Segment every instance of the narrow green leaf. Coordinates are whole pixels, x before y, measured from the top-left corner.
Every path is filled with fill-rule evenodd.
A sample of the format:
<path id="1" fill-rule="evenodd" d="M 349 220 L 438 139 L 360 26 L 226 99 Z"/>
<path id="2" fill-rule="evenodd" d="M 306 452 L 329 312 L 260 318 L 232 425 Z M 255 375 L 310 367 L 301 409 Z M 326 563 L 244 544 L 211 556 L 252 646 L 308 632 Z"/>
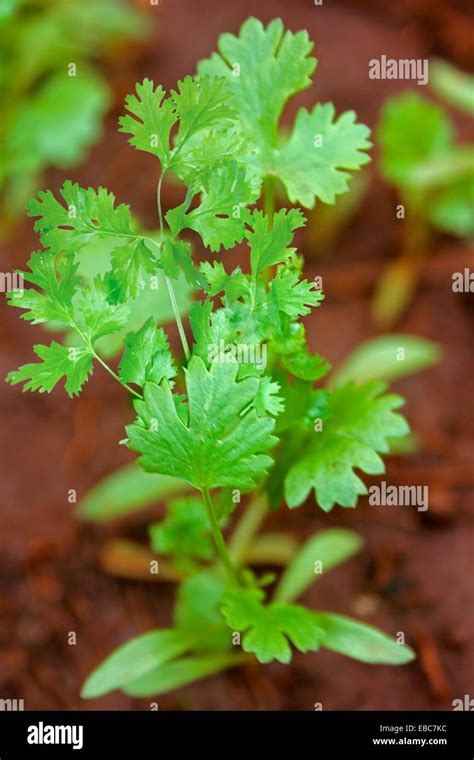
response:
<path id="1" fill-rule="evenodd" d="M 134 463 L 121 468 L 99 481 L 85 496 L 82 500 L 79 507 L 79 515 L 84 519 L 99 522 L 115 519 L 143 509 L 157 502 L 170 495 L 183 492 L 189 489 L 188 484 L 176 478 L 163 475 L 146 473 Z"/>
<path id="2" fill-rule="evenodd" d="M 330 529 L 318 533 L 309 539 L 299 550 L 283 574 L 274 595 L 274 600 L 280 602 L 291 602 L 298 598 L 309 586 L 319 578 L 321 574 L 340 564 L 348 559 L 360 550 L 362 542 L 358 535 L 349 530 L 341 529 Z M 320 563 L 321 570 L 316 566 L 316 562 Z"/>
<path id="3" fill-rule="evenodd" d="M 229 668 L 238 666 L 248 659 L 246 655 L 221 653 L 223 654 L 186 657 L 164 665 L 127 684 L 123 690 L 129 696 L 142 697 L 162 694 L 192 683 Z"/>
<path id="4" fill-rule="evenodd" d="M 87 678 L 81 692 L 82 698 L 95 698 L 142 677 L 159 666 L 186 652 L 192 644 L 192 638 L 189 633 L 172 629 L 149 631 L 131 640 L 118 648 L 103 661 Z"/>
<path id="5" fill-rule="evenodd" d="M 174 624 L 182 630 L 188 631 L 195 636 L 193 651 L 213 653 L 232 649 L 232 633 L 226 623 L 220 609 L 223 595 L 225 591 L 226 579 L 218 570 L 206 570 L 195 574 L 184 581 L 180 586 L 173 615 Z"/>
<path id="6" fill-rule="evenodd" d="M 332 384 L 338 386 L 350 380 L 362 383 L 374 380 L 383 380 L 389 382 L 423 370 L 437 363 L 441 356 L 441 350 L 438 344 L 423 338 L 415 336 L 390 334 L 378 337 L 370 340 L 357 347 L 343 362 L 332 377 Z"/>
<path id="7" fill-rule="evenodd" d="M 461 109 L 472 116 L 474 115 L 474 77 L 461 71 L 451 64 L 446 61 L 438 59 L 430 60 L 429 72 L 430 85 L 437 94 L 446 99 L 446 101 Z"/>
<path id="8" fill-rule="evenodd" d="M 347 617 L 330 613 L 316 612 L 314 615 L 316 623 L 323 633 L 320 643 L 322 647 L 369 664 L 379 664 L 400 665 L 405 664 L 414 659 L 415 654 L 411 648 L 406 645 L 399 644 L 392 638 L 373 627 Z"/>

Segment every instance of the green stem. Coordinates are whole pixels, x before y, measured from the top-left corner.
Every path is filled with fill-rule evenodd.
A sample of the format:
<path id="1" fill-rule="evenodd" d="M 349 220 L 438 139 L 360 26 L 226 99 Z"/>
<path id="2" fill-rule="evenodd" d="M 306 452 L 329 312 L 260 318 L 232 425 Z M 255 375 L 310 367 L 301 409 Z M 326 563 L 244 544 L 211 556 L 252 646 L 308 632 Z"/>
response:
<path id="1" fill-rule="evenodd" d="M 91 350 L 92 354 L 96 359 L 113 378 L 117 381 L 128 391 L 136 398 L 142 400 L 143 396 L 126 383 L 122 381 L 118 375 L 114 371 L 92 348 Z"/>
<path id="2" fill-rule="evenodd" d="M 248 549 L 259 529 L 268 512 L 268 507 L 266 497 L 259 494 L 254 500 L 250 501 L 242 518 L 233 533 L 229 543 L 229 551 L 234 561 L 238 566 L 242 562 Z"/>
<path id="3" fill-rule="evenodd" d="M 164 171 L 160 176 L 157 187 L 157 205 L 159 221 L 161 241 L 161 247 L 163 246 L 164 238 L 164 225 L 162 209 L 161 198 L 161 192 L 164 175 Z"/>
<path id="4" fill-rule="evenodd" d="M 186 361 L 189 361 L 191 354 L 184 329 L 184 328 L 171 279 L 165 274 L 165 279 L 171 303 L 179 333 Z M 161 191 L 164 175 L 163 171 L 159 179 L 157 187 L 157 203 L 161 241 L 161 250 L 163 250 L 164 238 L 164 224 L 161 200 Z"/>
<path id="5" fill-rule="evenodd" d="M 238 568 L 235 565 L 230 555 L 224 540 L 224 538 L 217 519 L 209 489 L 203 487 L 202 492 L 204 502 L 208 516 L 215 545 L 221 562 L 231 579 L 241 586 Z"/>
<path id="6" fill-rule="evenodd" d="M 272 226 L 275 207 L 275 178 L 272 176 L 266 176 L 263 181 L 263 199 L 264 213 L 269 219 L 269 230 Z"/>
<path id="7" fill-rule="evenodd" d="M 183 324 L 176 299 L 176 298 L 172 283 L 169 277 L 165 275 L 165 279 L 167 286 L 174 314 L 186 360 L 189 361 L 191 354 L 185 333 Z"/>
<path id="8" fill-rule="evenodd" d="M 70 315 L 71 322 L 71 326 L 73 326 L 82 340 L 86 348 L 97 361 L 103 366 L 106 371 L 130 393 L 138 399 L 143 400 L 143 396 L 122 380 L 100 356 L 94 349 L 91 342 L 83 333 L 81 329 L 72 315 Z"/>
<path id="9" fill-rule="evenodd" d="M 275 178 L 272 176 L 266 176 L 263 181 L 263 201 L 264 213 L 268 218 L 268 231 L 272 230 L 275 207 Z M 269 266 L 262 273 L 263 281 L 268 284 L 275 270 L 275 266 Z"/>
<path id="10" fill-rule="evenodd" d="M 372 306 L 372 313 L 376 322 L 386 327 L 391 326 L 401 315 L 411 300 L 420 279 L 429 249 L 429 228 L 423 214 L 420 199 L 416 202 L 406 203 L 407 210 L 402 251 L 399 257 L 386 268 L 378 282 Z"/>

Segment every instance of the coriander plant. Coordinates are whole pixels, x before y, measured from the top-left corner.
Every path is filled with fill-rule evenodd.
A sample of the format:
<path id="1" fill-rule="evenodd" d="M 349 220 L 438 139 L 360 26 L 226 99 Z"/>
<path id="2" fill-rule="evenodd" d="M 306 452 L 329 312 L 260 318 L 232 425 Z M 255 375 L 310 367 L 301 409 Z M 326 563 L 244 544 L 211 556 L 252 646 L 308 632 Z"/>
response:
<path id="1" fill-rule="evenodd" d="M 288 564 L 271 594 L 268 589 L 276 577 L 250 569 L 259 542 L 261 559 L 275 557 L 275 535 L 255 537 L 267 512 L 285 503 L 291 510 L 303 504 L 314 490 L 315 502 L 326 513 L 336 505 L 353 508 L 366 489 L 356 470 L 376 476 L 385 470 L 381 455 L 389 452 L 391 440 L 407 435 L 409 425 L 397 411 L 403 401 L 377 381 L 356 382 L 343 378 L 322 386 L 330 365 L 308 348 L 302 318 L 321 305 L 324 293 L 301 275 L 302 262 L 293 245 L 294 232 L 306 222 L 300 208 L 275 210 L 268 192 L 264 211 L 256 206 L 268 178 L 281 177 L 292 200 L 311 205 L 316 197 L 330 202 L 347 187 L 347 171 L 366 162 L 367 128 L 356 124 L 352 112 L 335 120 L 332 104 L 300 111 L 292 137 L 282 144 L 275 128 L 288 96 L 308 85 L 315 64 L 306 32 L 285 32 L 279 19 L 265 28 L 252 18 L 244 24 L 239 38 L 223 36 L 220 55 L 201 65 L 199 75 L 185 77 L 170 94 L 146 78 L 127 99 L 120 125 L 134 147 L 151 154 L 161 165 L 156 194 L 159 234 L 144 232 L 126 205 L 116 205 L 112 193 L 65 182 L 59 198 L 47 190 L 28 205 L 44 248 L 32 254 L 24 279 L 37 287 L 9 294 L 10 303 L 25 310 L 24 319 L 68 327 L 78 337 L 74 346 L 53 342 L 33 348 L 40 359 L 8 374 L 9 383 L 24 383 L 24 390 L 51 391 L 63 377 L 69 396 L 78 394 L 98 363 L 132 396 L 136 417 L 127 427 L 124 442 L 138 457 L 138 463 L 168 494 L 175 493 L 165 520 L 150 527 L 152 549 L 167 557 L 179 586 L 172 628 L 142 634 L 113 653 L 87 680 L 82 695 L 92 698 L 117 687 L 133 695 L 158 694 L 255 657 L 261 662 L 291 662 L 292 645 L 303 653 L 325 647 L 368 663 L 402 664 L 413 658 L 410 648 L 365 624 L 327 612 L 316 612 L 294 602 L 317 575 L 357 552 L 361 541 L 348 530 L 320 532 L 300 549 L 286 547 Z M 165 331 L 149 316 L 139 328 L 126 334 L 118 369 L 114 369 L 99 350 L 99 339 L 123 330 L 136 295 L 147 288 L 159 299 L 170 298 L 180 338 L 179 355 L 172 354 Z M 83 249 L 105 239 L 111 247 L 108 271 L 87 280 L 77 272 Z M 198 292 L 186 329 L 176 300 L 175 283 L 182 274 Z M 162 186 L 171 172 L 183 184 L 183 201 L 176 208 L 164 208 Z M 242 243 L 247 251 L 248 266 L 232 267 L 230 250 Z M 198 265 L 190 247 L 193 232 L 210 255 Z M 160 573 L 161 562 L 150 561 L 150 573 Z M 232 520 L 233 532 L 227 540 L 227 524 Z"/>

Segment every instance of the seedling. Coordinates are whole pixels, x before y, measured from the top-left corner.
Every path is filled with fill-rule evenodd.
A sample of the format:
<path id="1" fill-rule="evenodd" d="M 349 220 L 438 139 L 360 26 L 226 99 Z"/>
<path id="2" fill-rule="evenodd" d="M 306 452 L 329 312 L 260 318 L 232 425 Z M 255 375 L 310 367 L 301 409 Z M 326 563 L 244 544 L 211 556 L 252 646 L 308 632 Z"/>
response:
<path id="1" fill-rule="evenodd" d="M 263 212 L 256 207 L 271 157 L 295 200 L 332 199 L 346 188 L 347 171 L 363 159 L 367 132 L 346 115 L 333 123 L 333 106 L 327 105 L 299 116 L 300 127 L 287 145 L 269 156 L 257 130 L 249 132 L 250 112 L 227 77 L 204 71 L 195 78 L 188 76 L 169 94 L 146 78 L 126 100 L 127 114 L 120 119 L 121 130 L 130 135 L 130 144 L 158 158 L 161 170 L 156 193 L 159 239 L 142 231 L 127 205 L 116 206 L 114 196 L 102 187 L 97 192 L 66 181 L 59 199 L 47 190 L 28 205 L 44 250 L 33 253 L 24 279 L 37 287 L 9 295 L 10 303 L 25 310 L 24 318 L 36 323 L 57 322 L 75 331 L 81 344 L 69 348 L 56 342 L 34 347 L 39 360 L 8 374 L 9 383 L 24 383 L 24 390 L 51 391 L 64 376 L 67 394 L 77 395 L 98 363 L 133 397 L 136 419 L 128 425 L 123 443 L 139 455 L 138 464 L 171 491 L 193 491 L 173 499 L 164 522 L 151 528 L 152 548 L 168 558 L 169 567 L 181 580 L 172 628 L 140 635 L 113 654 L 89 677 L 82 694 L 90 698 L 118 687 L 134 695 L 158 694 L 255 657 L 261 662 L 291 662 L 292 645 L 304 653 L 325 647 L 370 663 L 402 664 L 414 656 L 405 644 L 350 618 L 311 610 L 294 602 L 316 576 L 356 552 L 360 541 L 349 531 L 331 531 L 312 538 L 293 558 L 271 596 L 265 591 L 276 577 L 257 574 L 247 566 L 264 539 L 269 561 L 271 540 L 255 536 L 267 512 L 285 502 L 291 509 L 302 505 L 314 490 L 316 503 L 326 512 L 336 505 L 353 508 L 367 489 L 355 470 L 374 475 L 385 471 L 381 455 L 388 453 L 391 440 L 405 436 L 410 428 L 397 410 L 403 402 L 377 381 L 336 383 L 322 388 L 330 364 L 308 348 L 302 319 L 325 298 L 321 289 L 301 276 L 302 261 L 292 246 L 293 234 L 305 221 L 300 209 Z M 259 116 L 257 128 L 270 136 L 287 97 L 305 82 L 314 65 L 306 32 L 285 33 L 279 20 L 265 28 L 253 18 L 244 25 L 241 38 L 249 34 L 253 52 L 272 71 L 265 88 L 250 85 L 244 46 L 235 48 L 243 75 L 239 80 Z M 158 287 L 156 299 L 170 298 L 182 346 L 179 358 L 172 355 L 165 332 L 151 318 L 127 336 L 117 372 L 100 354 L 98 339 L 122 330 L 127 321 L 129 305 L 141 288 L 156 289 L 158 271 L 163 275 L 167 294 Z M 82 249 L 105 238 L 112 244 L 109 270 L 90 281 L 77 275 Z M 186 331 L 176 301 L 174 282 L 182 273 L 201 295 L 190 311 L 190 332 Z M 161 188 L 170 171 L 183 182 L 183 202 L 175 208 L 163 209 Z M 244 270 L 223 265 L 221 252 L 244 242 L 250 262 Z M 221 256 L 195 264 L 184 231 L 193 231 L 206 249 Z M 311 137 L 316 129 L 327 138 L 316 147 Z M 313 168 L 307 184 L 302 155 Z M 149 574 L 160 573 L 160 561 L 152 560 Z M 226 525 L 233 520 L 233 533 L 226 542 Z M 309 151 L 317 151 L 318 161 L 313 163 Z M 251 66 L 258 80 L 260 67 Z"/>
<path id="2" fill-rule="evenodd" d="M 102 118 L 109 104 L 110 92 L 106 82 L 94 65 L 98 56 L 122 40 L 139 35 L 145 30 L 139 12 L 121 0 L 57 0 L 33 3 L 29 0 L 5 0 L 0 10 L 0 36 L 1 58 L 0 88 L 2 104 L 2 119 L 0 127 L 0 189 L 2 198 L 4 222 L 15 218 L 39 184 L 40 173 L 48 166 L 68 168 L 80 162 L 88 148 L 99 137 Z"/>
<path id="3" fill-rule="evenodd" d="M 444 109 L 413 92 L 407 92 L 386 101 L 378 130 L 379 139 L 382 149 L 380 168 L 385 179 L 396 187 L 401 201 L 396 210 L 396 215 L 403 227 L 402 250 L 399 259 L 388 267 L 377 288 L 373 309 L 375 319 L 387 326 L 397 319 L 411 299 L 420 277 L 428 254 L 433 230 L 438 230 L 463 238 L 472 238 L 474 234 L 474 149 L 472 145 L 457 145 L 454 141 L 454 130 Z M 441 90 L 446 87 L 446 75 L 451 83 L 455 74 L 452 69 L 435 67 L 437 81 Z M 466 107 L 469 97 L 464 79 L 457 79 L 458 87 L 454 90 L 457 101 Z M 470 92 L 471 109 L 473 100 L 471 81 Z"/>

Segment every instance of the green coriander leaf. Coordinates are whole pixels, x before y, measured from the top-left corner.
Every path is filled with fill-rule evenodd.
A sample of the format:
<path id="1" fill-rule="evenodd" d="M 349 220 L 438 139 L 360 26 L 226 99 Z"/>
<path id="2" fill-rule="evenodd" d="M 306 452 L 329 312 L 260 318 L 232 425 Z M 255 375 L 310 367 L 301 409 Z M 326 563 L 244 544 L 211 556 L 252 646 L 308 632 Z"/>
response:
<path id="1" fill-rule="evenodd" d="M 33 229 L 40 234 L 41 242 L 45 248 L 53 248 L 55 252 L 65 251 L 75 252 L 80 248 L 102 238 L 112 236 L 118 239 L 131 237 L 135 240 L 136 232 L 129 206 L 124 204 L 115 207 L 115 196 L 104 188 L 100 188 L 97 192 L 91 188 L 85 189 L 67 180 L 60 191 L 65 206 L 55 198 L 52 191 L 40 192 L 37 199 L 32 200 L 28 205 L 28 216 L 38 217 Z"/>
<path id="2" fill-rule="evenodd" d="M 262 602 L 263 592 L 254 589 L 227 592 L 224 597 L 222 611 L 230 627 L 243 633 L 242 648 L 247 652 L 253 652 L 260 662 L 267 663 L 275 659 L 287 665 L 292 657 L 290 642 L 299 650 L 303 652 L 318 650 L 321 633 L 315 622 L 313 613 L 300 606 L 276 603 L 264 606 Z"/>
<path id="3" fill-rule="evenodd" d="M 287 100 L 295 93 L 308 87 L 311 83 L 310 77 L 316 66 L 316 60 L 309 56 L 313 46 L 306 31 L 300 31 L 295 34 L 284 30 L 282 19 L 275 19 L 265 28 L 260 21 L 250 17 L 242 26 L 238 37 L 230 34 L 221 35 L 218 45 L 219 53 L 215 53 L 209 60 L 201 61 L 198 67 L 200 73 L 217 75 L 226 77 L 242 122 L 253 143 L 258 146 L 259 162 L 264 165 L 268 153 L 275 144 L 277 124 Z"/>
<path id="4" fill-rule="evenodd" d="M 186 202 L 168 212 L 165 217 L 175 238 L 185 228 L 194 229 L 200 236 L 205 246 L 215 252 L 219 251 L 221 246 L 229 248 L 242 241 L 245 231 L 243 210 L 246 205 L 255 201 L 258 196 L 258 187 L 253 187 L 245 169 L 235 161 L 227 163 L 211 172 L 207 178 L 206 185 L 202 192 L 200 205 L 190 211 Z"/>
<path id="5" fill-rule="evenodd" d="M 247 164 L 249 156 L 253 154 L 253 148 L 241 131 L 240 125 L 236 123 L 234 127 L 228 127 L 221 130 L 213 129 L 204 134 L 200 133 L 187 141 L 185 149 L 175 149 L 172 168 L 185 183 L 189 186 L 201 184 L 210 171 L 235 159 L 243 164 Z"/>
<path id="6" fill-rule="evenodd" d="M 219 260 L 212 263 L 206 261 L 201 264 L 200 270 L 204 277 L 207 284 L 205 288 L 210 298 L 224 291 L 225 293 L 225 299 L 230 305 L 239 298 L 249 292 L 249 286 L 248 279 L 242 272 L 240 268 L 236 268 L 230 275 L 227 274 L 222 263 Z"/>
<path id="7" fill-rule="evenodd" d="M 155 89 L 153 81 L 146 78 L 142 83 L 136 85 L 136 95 L 128 95 L 125 102 L 128 114 L 119 118 L 120 131 L 132 135 L 128 142 L 139 150 L 147 152 L 158 157 L 163 167 L 167 166 L 171 154 L 170 137 L 171 129 L 177 120 L 174 103 L 170 98 L 165 98 L 165 90 L 159 84 Z"/>
<path id="8" fill-rule="evenodd" d="M 274 170 L 286 186 L 289 198 L 292 203 L 299 203 L 308 208 L 313 208 L 316 199 L 331 204 L 335 202 L 336 196 L 346 192 L 350 175 L 346 170 L 357 170 L 369 162 L 370 158 L 365 151 L 372 146 L 368 139 L 370 131 L 365 125 L 356 123 L 356 114 L 352 111 L 345 112 L 335 120 L 335 107 L 330 103 L 316 105 L 310 113 L 304 108 L 298 112 L 293 130 L 288 141 L 274 157 Z"/>
<path id="9" fill-rule="evenodd" d="M 305 316 L 311 312 L 311 307 L 319 306 L 324 298 L 322 291 L 314 289 L 316 283 L 298 279 L 298 274 L 282 267 L 278 270 L 276 275 L 271 282 L 268 296 L 269 306 L 279 321 L 279 312 L 288 315 L 292 320 L 296 320 L 300 316 Z"/>
<path id="10" fill-rule="evenodd" d="M 323 378 L 331 369 L 331 365 L 319 354 L 311 355 L 304 345 L 297 353 L 286 355 L 282 355 L 281 359 L 284 367 L 296 377 L 302 380 L 315 382 Z"/>
<path id="11" fill-rule="evenodd" d="M 111 253 L 111 272 L 107 273 L 106 278 L 109 294 L 109 300 L 114 303 L 123 303 L 129 296 L 134 299 L 139 295 L 140 291 L 144 289 L 145 285 L 144 273 L 155 275 L 158 263 L 150 250 L 141 239 L 137 239 L 132 245 L 117 246 Z"/>
<path id="12" fill-rule="evenodd" d="M 375 381 L 361 386 L 349 383 L 332 390 L 329 399 L 330 417 L 324 423 L 322 430 L 313 432 L 297 462 L 292 465 L 286 478 L 285 485 L 286 500 L 290 509 L 303 503 L 314 487 L 317 502 L 324 511 L 330 511 L 336 503 L 346 507 L 355 507 L 359 495 L 367 493 L 366 487 L 353 470 L 357 468 L 368 474 L 376 475 L 384 472 L 384 465 L 379 453 L 389 453 L 388 439 L 405 435 L 409 430 L 406 420 L 394 410 L 400 407 L 403 401 L 400 397 L 392 394 L 383 395 L 384 385 Z"/>
<path id="13" fill-rule="evenodd" d="M 93 345 L 100 337 L 120 331 L 127 324 L 129 312 L 127 305 L 115 305 L 108 302 L 108 285 L 99 275 L 90 284 L 83 288 L 79 304 L 79 309 L 84 321 L 84 334 Z"/>
<path id="14" fill-rule="evenodd" d="M 211 324 L 213 316 L 213 304 L 209 299 L 204 301 L 196 301 L 190 310 L 189 319 L 194 339 L 193 354 L 201 357 L 204 361 L 208 362 L 209 347 L 212 342 L 212 329 Z"/>
<path id="15" fill-rule="evenodd" d="M 202 287 L 204 283 L 204 279 L 194 264 L 192 259 L 191 250 L 191 244 L 185 241 L 172 240 L 168 238 L 164 242 L 160 265 L 167 276 L 173 279 L 177 279 L 182 271 L 183 272 L 187 282 L 196 287 Z"/>
<path id="16" fill-rule="evenodd" d="M 286 261 L 296 249 L 288 247 L 293 239 L 293 232 L 305 224 L 305 218 L 299 209 L 282 209 L 273 216 L 271 229 L 269 231 L 269 219 L 259 210 L 255 210 L 249 216 L 248 223 L 251 229 L 246 235 L 251 251 L 251 262 L 252 272 L 255 278 L 264 268 Z"/>
<path id="17" fill-rule="evenodd" d="M 31 272 L 21 272 L 25 281 L 38 286 L 42 290 L 28 289 L 21 291 L 13 291 L 7 294 L 9 305 L 29 310 L 21 317 L 35 324 L 53 321 L 69 326 L 74 320 L 74 311 L 72 302 L 81 279 L 76 274 L 78 266 L 73 255 L 66 255 L 59 259 L 52 252 L 38 251 L 33 253 L 28 263 Z"/>
<path id="18" fill-rule="evenodd" d="M 42 362 L 27 364 L 8 374 L 6 380 L 13 385 L 21 382 L 25 383 L 23 390 L 28 391 L 50 392 L 62 377 L 66 377 L 65 388 L 70 398 L 79 393 L 92 371 L 93 362 L 91 354 L 84 349 L 76 348 L 68 348 L 53 341 L 50 346 L 42 345 L 37 345 L 32 348 Z"/>
<path id="19" fill-rule="evenodd" d="M 209 130 L 216 127 L 231 127 L 239 115 L 232 104 L 232 95 L 223 77 L 205 76 L 194 78 L 187 75 L 184 80 L 178 82 L 177 91 L 173 91 L 171 95 L 179 120 L 180 126 L 176 141 L 178 152 L 190 137 L 200 132 Z"/>
<path id="20" fill-rule="evenodd" d="M 321 630 L 321 636 L 320 643 L 322 647 L 370 664 L 380 664 L 399 665 L 407 663 L 414 659 L 415 655 L 411 648 L 406 645 L 402 644 L 373 627 L 347 617 L 331 613 L 314 612 L 315 623 Z"/>
<path id="21" fill-rule="evenodd" d="M 312 84 L 310 77 L 316 66 L 316 60 L 308 56 L 313 48 L 306 31 L 286 32 L 280 19 L 273 20 L 265 30 L 260 21 L 252 18 L 245 22 L 238 37 L 226 34 L 219 38 L 219 54 L 215 54 L 208 60 L 200 62 L 198 69 L 201 73 L 215 74 L 226 76 L 238 110 L 244 132 L 256 149 L 256 153 L 248 156 L 248 163 L 259 177 L 278 177 L 286 187 L 290 200 L 312 208 L 317 197 L 327 203 L 334 203 L 335 196 L 347 190 L 348 170 L 357 170 L 370 160 L 364 151 L 371 146 L 367 139 L 370 133 L 367 127 L 355 123 L 354 112 L 347 112 L 334 122 L 334 107 L 330 103 L 316 106 L 311 113 L 301 108 L 288 141 L 279 140 L 278 123 L 287 100 L 294 94 Z"/>
<path id="22" fill-rule="evenodd" d="M 326 418 L 327 414 L 327 404 L 328 392 L 324 389 L 313 389 L 313 381 L 305 381 L 288 375 L 283 369 L 274 373 L 281 387 L 280 392 L 284 402 L 285 410 L 278 420 L 276 426 L 276 430 L 283 431 L 293 426 L 295 419 L 310 423 L 313 428 L 315 417 Z"/>
<path id="23" fill-rule="evenodd" d="M 280 390 L 280 386 L 277 382 L 273 382 L 269 376 L 263 376 L 260 380 L 258 390 L 252 405 L 256 409 L 259 416 L 263 416 L 267 413 L 277 416 L 284 411 L 284 403 L 282 398 L 278 394 Z"/>
<path id="24" fill-rule="evenodd" d="M 262 477 L 272 462 L 266 452 L 277 442 L 271 434 L 275 423 L 270 417 L 258 417 L 254 409 L 242 415 L 243 411 L 256 395 L 259 381 L 256 377 L 237 382 L 238 364 L 215 364 L 208 371 L 201 358 L 194 356 L 185 371 L 188 404 L 183 406 L 188 419 L 184 421 L 178 414 L 173 396 L 165 380 L 160 387 L 150 382 L 144 386 L 144 402 L 138 401 L 134 404 L 140 420 L 127 428 L 131 449 L 141 454 L 139 462 L 146 471 L 172 475 L 183 479 L 200 489 L 228 486 L 245 490 L 252 488 Z"/>
<path id="25" fill-rule="evenodd" d="M 118 332 L 104 336 L 98 340 L 95 348 L 104 359 L 109 358 L 123 351 L 123 344 L 125 336 L 130 332 L 139 330 L 151 315 L 154 319 L 154 323 L 160 325 L 174 320 L 174 313 L 170 300 L 163 271 L 158 268 L 153 276 L 143 270 L 141 275 L 144 279 L 145 287 L 139 291 L 136 299 L 128 299 L 127 303 L 130 313 L 127 323 L 123 329 Z M 79 266 L 77 273 L 81 276 L 83 283 L 91 282 L 98 274 L 105 279 L 108 289 L 108 300 L 113 304 L 113 297 L 110 293 L 110 275 L 112 254 L 116 245 L 113 237 L 109 236 L 81 248 L 80 255 L 76 257 Z M 191 297 L 192 293 L 191 286 L 185 282 L 184 277 L 180 275 L 173 285 L 179 311 L 182 316 L 188 312 L 192 304 Z M 65 339 L 68 345 L 76 345 L 81 338 L 72 330 L 66 333 Z"/>
<path id="26" fill-rule="evenodd" d="M 237 112 L 231 103 L 232 95 L 224 78 L 203 76 L 195 78 L 188 76 L 177 84 L 177 88 L 167 99 L 161 85 L 155 88 L 153 82 L 147 79 L 136 87 L 137 95 L 127 96 L 126 103 L 127 115 L 120 117 L 121 131 L 132 135 L 129 141 L 134 147 L 157 156 L 161 162 L 163 171 L 171 169 L 187 182 L 194 180 L 208 167 L 214 166 L 226 158 L 236 158 L 244 151 L 244 138 L 237 126 Z M 177 122 L 179 127 L 173 146 L 170 132 Z"/>
<path id="27" fill-rule="evenodd" d="M 160 554 L 175 556 L 177 567 L 189 567 L 193 560 L 210 560 L 215 552 L 210 531 L 209 521 L 202 501 L 195 497 L 183 497 L 172 501 L 168 504 L 168 515 L 162 522 L 151 525 L 149 529 L 152 549 Z"/>
<path id="28" fill-rule="evenodd" d="M 125 350 L 119 366 L 119 376 L 124 383 L 133 383 L 143 387 L 147 381 L 152 381 L 158 384 L 164 379 L 170 380 L 176 376 L 176 370 L 170 350 L 167 337 L 163 329 L 155 327 L 154 317 L 150 317 L 137 332 L 128 333 L 124 338 Z"/>

